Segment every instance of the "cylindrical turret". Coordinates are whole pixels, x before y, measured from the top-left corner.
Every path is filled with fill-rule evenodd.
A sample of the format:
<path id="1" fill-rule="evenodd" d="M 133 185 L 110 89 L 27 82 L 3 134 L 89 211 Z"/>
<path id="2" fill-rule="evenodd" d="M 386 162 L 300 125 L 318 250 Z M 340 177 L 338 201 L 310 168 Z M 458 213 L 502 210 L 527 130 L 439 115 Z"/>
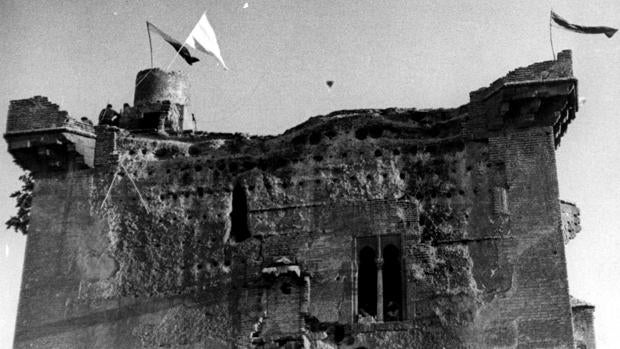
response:
<path id="1" fill-rule="evenodd" d="M 121 124 L 128 128 L 139 129 L 157 129 L 161 132 L 171 131 L 178 132 L 182 131 L 184 118 L 185 108 L 189 103 L 189 84 L 187 75 L 180 72 L 167 72 L 158 68 L 142 70 L 137 74 L 134 99 L 134 105 L 135 111 L 125 117 L 121 117 Z"/>
<path id="2" fill-rule="evenodd" d="M 187 75 L 181 72 L 167 72 L 158 68 L 142 70 L 137 74 L 134 99 L 134 106 L 137 106 L 168 101 L 172 104 L 185 105 L 189 104 L 189 83 Z"/>

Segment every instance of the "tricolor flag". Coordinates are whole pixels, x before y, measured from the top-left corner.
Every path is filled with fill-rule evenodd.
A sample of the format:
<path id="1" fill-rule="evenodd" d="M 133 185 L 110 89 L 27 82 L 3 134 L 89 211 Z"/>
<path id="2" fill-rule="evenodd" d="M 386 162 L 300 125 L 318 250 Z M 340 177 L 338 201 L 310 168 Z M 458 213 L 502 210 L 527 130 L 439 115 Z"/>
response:
<path id="1" fill-rule="evenodd" d="M 220 62 L 225 70 L 229 70 L 228 69 L 221 55 L 220 50 L 215 33 L 208 20 L 205 11 L 202 15 L 200 19 L 192 31 L 186 39 L 184 44 L 188 46 L 213 56 Z"/>
<path id="2" fill-rule="evenodd" d="M 199 60 L 198 58 L 191 56 L 190 52 L 183 44 L 162 31 L 154 25 L 147 21 L 147 28 L 149 31 L 153 31 L 159 35 L 174 48 L 179 55 L 184 58 L 187 63 L 191 65 Z"/>
<path id="3" fill-rule="evenodd" d="M 609 39 L 616 33 L 618 29 L 604 26 L 584 26 L 570 23 L 566 20 L 551 10 L 551 18 L 556 24 L 565 29 L 576 32 L 580 33 L 589 34 L 605 34 Z"/>

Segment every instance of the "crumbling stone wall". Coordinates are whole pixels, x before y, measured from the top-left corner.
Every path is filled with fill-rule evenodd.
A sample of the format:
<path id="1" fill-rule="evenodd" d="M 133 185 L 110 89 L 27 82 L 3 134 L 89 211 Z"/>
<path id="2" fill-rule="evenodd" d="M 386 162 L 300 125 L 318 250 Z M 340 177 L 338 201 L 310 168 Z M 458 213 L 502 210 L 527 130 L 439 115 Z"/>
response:
<path id="1" fill-rule="evenodd" d="M 594 306 L 578 299 L 571 297 L 571 303 L 573 318 L 573 326 L 576 349 L 595 349 L 596 347 L 594 328 Z"/>
<path id="2" fill-rule="evenodd" d="M 570 54 L 564 52 L 558 61 L 535 65 L 472 94 L 472 103 L 455 109 L 428 110 L 400 109 L 342 111 L 312 118 L 278 136 L 257 136 L 201 134 L 167 137 L 106 127 L 97 128 L 96 169 L 52 177 L 39 182 L 35 191 L 15 346 L 70 347 L 271 348 L 284 347 L 331 348 L 524 348 L 573 348 L 573 332 L 566 274 L 554 151 L 563 132 L 558 132 L 574 113 L 576 96 L 570 65 Z M 394 241 L 401 248 L 404 301 L 401 321 L 361 321 L 358 300 L 358 242 L 376 238 Z"/>
<path id="3" fill-rule="evenodd" d="M 8 149 L 18 164 L 42 176 L 46 173 L 60 171 L 64 172 L 94 167 L 94 159 L 95 135 L 93 126 L 88 120 L 80 121 L 70 117 L 66 111 L 60 110 L 58 105 L 51 103 L 46 97 L 36 96 L 31 98 L 11 101 L 7 117 L 6 132 L 4 136 L 8 144 Z"/>
<path id="4" fill-rule="evenodd" d="M 574 204 L 566 201 L 561 201 L 561 215 L 562 229 L 564 237 L 565 244 L 567 244 L 571 239 L 575 238 L 577 234 L 581 231 L 580 218 L 580 211 L 578 207 Z"/>
<path id="5" fill-rule="evenodd" d="M 11 101 L 9 108 L 7 119 L 7 126 L 6 131 L 9 132 L 27 129 L 43 129 L 61 127 L 65 125 L 69 118 L 67 112 L 59 110 L 59 106 L 51 102 L 45 96 L 35 96 L 34 98 Z"/>

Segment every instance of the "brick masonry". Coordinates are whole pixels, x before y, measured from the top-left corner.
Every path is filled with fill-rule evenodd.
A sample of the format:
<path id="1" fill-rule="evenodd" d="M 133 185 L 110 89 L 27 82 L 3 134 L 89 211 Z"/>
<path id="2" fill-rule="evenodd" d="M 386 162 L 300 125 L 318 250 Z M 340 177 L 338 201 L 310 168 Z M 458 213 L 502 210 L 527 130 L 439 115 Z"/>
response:
<path id="1" fill-rule="evenodd" d="M 35 96 L 31 98 L 11 101 L 8 112 L 6 132 L 4 136 L 9 146 L 8 150 L 14 157 L 16 162 L 24 168 L 43 176 L 47 173 L 62 172 L 94 167 L 95 132 L 92 123 L 71 118 L 66 111 L 60 110 L 58 105 L 51 103 L 46 97 Z"/>

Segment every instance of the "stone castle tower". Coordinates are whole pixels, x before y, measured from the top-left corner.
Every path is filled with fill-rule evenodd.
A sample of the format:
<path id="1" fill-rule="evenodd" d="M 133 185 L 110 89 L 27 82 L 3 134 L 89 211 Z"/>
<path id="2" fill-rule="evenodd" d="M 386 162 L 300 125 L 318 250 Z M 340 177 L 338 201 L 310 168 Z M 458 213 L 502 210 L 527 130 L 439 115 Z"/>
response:
<path id="1" fill-rule="evenodd" d="M 134 105 L 123 108 L 118 126 L 94 126 L 73 119 L 42 96 L 11 102 L 5 138 L 17 163 L 33 172 L 36 179 L 15 338 L 15 348 L 583 348 L 594 348 L 592 306 L 569 297 L 564 244 L 580 230 L 578 208 L 559 199 L 554 153 L 577 110 L 577 81 L 572 74 L 571 51 L 563 51 L 556 59 L 517 69 L 484 88 L 471 92 L 469 104 L 453 109 L 423 110 L 397 108 L 348 110 L 315 117 L 275 137 L 181 131 L 189 96 L 187 80 L 182 74 L 151 70 L 138 73 Z"/>

